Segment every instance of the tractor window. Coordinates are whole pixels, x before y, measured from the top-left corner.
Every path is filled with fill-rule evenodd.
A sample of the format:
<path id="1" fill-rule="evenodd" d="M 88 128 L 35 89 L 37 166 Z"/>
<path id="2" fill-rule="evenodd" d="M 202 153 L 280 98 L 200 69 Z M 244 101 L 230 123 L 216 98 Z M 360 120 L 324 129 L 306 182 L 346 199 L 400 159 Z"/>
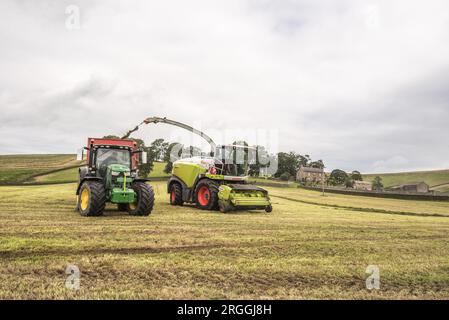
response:
<path id="1" fill-rule="evenodd" d="M 132 165 L 131 164 L 130 150 L 120 149 L 99 148 L 96 153 L 96 164 L 97 168 L 106 167 L 112 164 L 120 164 L 128 166 Z"/>

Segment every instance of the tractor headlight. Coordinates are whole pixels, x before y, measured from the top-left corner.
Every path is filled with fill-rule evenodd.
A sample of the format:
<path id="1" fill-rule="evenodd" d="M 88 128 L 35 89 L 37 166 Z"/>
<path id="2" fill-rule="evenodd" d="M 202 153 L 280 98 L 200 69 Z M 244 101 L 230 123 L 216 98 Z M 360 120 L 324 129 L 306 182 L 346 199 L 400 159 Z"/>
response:
<path id="1" fill-rule="evenodd" d="M 124 176 L 129 177 L 130 176 L 130 172 L 124 172 Z"/>
<path id="2" fill-rule="evenodd" d="M 111 173 L 113 177 L 114 176 L 119 176 L 120 173 L 118 172 L 111 171 L 113 172 Z"/>

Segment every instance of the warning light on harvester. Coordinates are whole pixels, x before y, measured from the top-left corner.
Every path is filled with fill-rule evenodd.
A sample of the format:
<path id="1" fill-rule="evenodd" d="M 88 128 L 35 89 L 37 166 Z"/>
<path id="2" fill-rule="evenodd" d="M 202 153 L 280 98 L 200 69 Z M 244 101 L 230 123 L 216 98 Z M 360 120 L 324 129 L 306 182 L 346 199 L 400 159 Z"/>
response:
<path id="1" fill-rule="evenodd" d="M 217 171 L 215 167 L 210 167 L 209 169 L 209 173 L 214 175 L 217 174 Z"/>

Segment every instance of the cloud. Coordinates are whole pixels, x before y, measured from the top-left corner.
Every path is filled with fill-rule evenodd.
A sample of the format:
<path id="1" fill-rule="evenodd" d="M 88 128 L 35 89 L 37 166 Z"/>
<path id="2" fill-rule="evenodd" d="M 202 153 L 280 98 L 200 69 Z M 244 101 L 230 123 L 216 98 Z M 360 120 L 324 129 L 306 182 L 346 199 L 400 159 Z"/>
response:
<path id="1" fill-rule="evenodd" d="M 373 167 L 375 171 L 381 173 L 386 172 L 390 170 L 400 170 L 405 167 L 409 164 L 409 162 L 405 157 L 399 156 L 394 156 L 390 158 L 389 159 L 376 161 L 373 163 Z"/>
<path id="2" fill-rule="evenodd" d="M 201 126 L 204 130 L 217 131 L 235 129 L 279 130 L 279 147 L 284 150 L 294 150 L 325 160 L 328 168 L 356 169 L 364 171 L 429 169 L 447 166 L 448 107 L 449 27 L 449 4 L 445 1 L 428 1 L 424 7 L 420 1 L 373 1 L 368 4 L 357 1 L 276 1 L 272 0 L 165 2 L 131 1 L 7 1 L 0 3 L 0 71 L 0 134 L 9 138 L 0 142 L 0 153 L 47 152 L 72 152 L 86 141 L 87 136 L 122 133 L 146 117 L 158 115 Z M 67 30 L 65 9 L 70 3 L 80 7 L 80 30 Z M 143 130 L 138 134 L 148 140 L 161 136 L 170 138 L 177 129 L 160 126 Z M 390 161 L 396 157 L 407 159 L 402 163 Z"/>

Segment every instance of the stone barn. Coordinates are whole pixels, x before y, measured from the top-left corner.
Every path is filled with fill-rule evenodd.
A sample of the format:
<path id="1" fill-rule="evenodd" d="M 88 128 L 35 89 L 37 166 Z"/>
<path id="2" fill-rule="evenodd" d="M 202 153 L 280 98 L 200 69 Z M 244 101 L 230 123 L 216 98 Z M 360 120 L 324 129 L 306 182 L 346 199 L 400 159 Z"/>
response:
<path id="1" fill-rule="evenodd" d="M 356 190 L 372 191 L 372 183 L 367 181 L 356 181 L 358 180 L 354 181 L 353 188 Z"/>
<path id="2" fill-rule="evenodd" d="M 429 185 L 424 182 L 419 182 L 417 183 L 409 183 L 391 187 L 389 190 L 394 191 L 401 192 L 420 193 L 428 193 L 429 191 Z"/>

